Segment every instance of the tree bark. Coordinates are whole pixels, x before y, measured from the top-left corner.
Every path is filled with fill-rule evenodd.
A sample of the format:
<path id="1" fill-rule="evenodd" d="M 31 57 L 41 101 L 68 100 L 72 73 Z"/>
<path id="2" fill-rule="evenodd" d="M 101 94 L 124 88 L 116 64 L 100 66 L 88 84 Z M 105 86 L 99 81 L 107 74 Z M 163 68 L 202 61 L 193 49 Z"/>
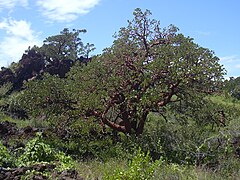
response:
<path id="1" fill-rule="evenodd" d="M 147 117 L 149 113 L 149 110 L 144 110 L 144 111 L 138 124 L 136 131 L 136 135 L 139 136 L 143 133 L 144 128 Z"/>

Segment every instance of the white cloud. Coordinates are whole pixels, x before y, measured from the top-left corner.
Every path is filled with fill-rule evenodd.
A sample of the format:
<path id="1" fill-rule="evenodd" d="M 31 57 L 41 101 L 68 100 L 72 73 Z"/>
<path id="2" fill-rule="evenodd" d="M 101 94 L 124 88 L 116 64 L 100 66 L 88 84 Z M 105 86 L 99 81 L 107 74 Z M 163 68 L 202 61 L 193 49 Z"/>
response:
<path id="1" fill-rule="evenodd" d="M 31 29 L 31 24 L 23 20 L 18 21 L 10 18 L 11 19 L 5 19 L 1 22 L 0 23 L 0 30 L 4 31 L 6 32 L 6 36 L 2 39 L 0 39 L 0 67 L 2 66 L 6 66 L 10 65 L 11 62 L 19 60 L 26 49 L 30 46 L 36 45 L 40 45 L 41 44 L 39 39 L 38 38 L 38 34 Z"/>
<path id="2" fill-rule="evenodd" d="M 227 71 L 227 76 L 230 77 L 236 77 L 240 76 L 240 70 L 239 72 L 240 64 L 240 56 L 238 55 L 232 55 L 230 56 L 220 57 L 220 63 L 224 65 L 224 67 Z"/>
<path id="3" fill-rule="evenodd" d="M 10 18 L 6 19 L 5 19 L 1 22 L 0 23 L 0 29 L 5 30 L 7 34 L 8 35 L 12 35 L 17 37 L 24 38 L 29 40 L 34 38 L 33 35 L 33 30 L 31 28 L 31 24 L 23 20 L 18 21 Z"/>
<path id="4" fill-rule="evenodd" d="M 230 55 L 232 56 L 228 56 L 220 57 L 220 62 L 228 64 L 235 64 L 240 62 L 240 56 L 238 55 Z"/>
<path id="5" fill-rule="evenodd" d="M 73 20 L 77 19 L 78 16 L 81 15 L 87 14 L 90 10 L 100 2 L 100 0 L 70 0 L 72 1 L 66 0 L 38 0 L 37 3 L 38 6 L 40 6 L 41 11 L 43 15 L 49 19 L 50 21 L 69 22 L 73 21 Z"/>
<path id="6" fill-rule="evenodd" d="M 207 36 L 211 35 L 211 32 L 207 31 L 196 31 L 197 34 L 201 36 Z"/>
<path id="7" fill-rule="evenodd" d="M 20 6 L 27 7 L 28 5 L 28 0 L 0 0 L 0 10 L 3 9 L 12 9 L 16 6 L 18 5 Z"/>
<path id="8" fill-rule="evenodd" d="M 231 63 L 237 61 L 239 57 L 235 55 L 231 55 L 233 56 L 228 56 L 220 57 L 220 61 L 222 61 L 224 63 Z"/>

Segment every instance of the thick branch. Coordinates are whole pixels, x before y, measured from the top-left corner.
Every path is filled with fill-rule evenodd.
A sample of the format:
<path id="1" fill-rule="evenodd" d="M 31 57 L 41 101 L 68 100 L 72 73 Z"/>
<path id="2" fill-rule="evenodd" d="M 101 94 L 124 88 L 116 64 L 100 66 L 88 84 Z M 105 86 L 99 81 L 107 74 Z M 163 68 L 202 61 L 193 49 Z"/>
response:
<path id="1" fill-rule="evenodd" d="M 180 79 L 177 83 L 171 85 L 170 88 L 170 92 L 168 92 L 164 99 L 164 100 L 157 102 L 157 105 L 161 107 L 165 106 L 166 105 L 171 102 L 172 102 L 171 99 L 173 96 L 174 95 L 177 93 L 177 88 L 180 83 Z"/>
<path id="2" fill-rule="evenodd" d="M 104 117 L 103 116 L 102 121 L 103 123 L 107 125 L 114 130 L 117 130 L 115 131 L 126 133 L 127 132 L 126 127 L 115 123 L 111 121 Z"/>
<path id="3" fill-rule="evenodd" d="M 100 119 L 102 124 L 104 124 L 108 126 L 112 129 L 117 131 L 120 132 L 126 133 L 127 131 L 126 126 L 124 125 L 120 125 L 112 121 L 110 121 L 107 117 L 106 119 L 106 115 L 111 107 L 115 104 L 114 97 L 116 96 L 113 96 L 112 99 L 110 99 L 106 108 L 104 112 L 103 113 L 99 113 L 99 112 L 92 110 L 94 111 L 90 111 L 89 115 L 91 116 L 95 116 L 95 117 Z"/>

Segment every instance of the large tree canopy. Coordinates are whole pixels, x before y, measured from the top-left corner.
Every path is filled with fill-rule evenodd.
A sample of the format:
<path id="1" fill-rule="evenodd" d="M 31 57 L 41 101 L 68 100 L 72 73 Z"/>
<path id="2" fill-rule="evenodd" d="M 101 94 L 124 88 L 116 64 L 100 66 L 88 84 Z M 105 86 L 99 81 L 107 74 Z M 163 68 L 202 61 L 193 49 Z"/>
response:
<path id="1" fill-rule="evenodd" d="M 189 96 L 193 96 L 210 93 L 218 90 L 218 85 L 222 81 L 223 69 L 219 63 L 219 59 L 209 49 L 201 47 L 193 42 L 193 39 L 177 33 L 177 28 L 172 25 L 161 30 L 159 21 L 153 20 L 148 17 L 152 14 L 148 10 L 144 12 L 137 8 L 134 13 L 134 19 L 128 22 L 128 26 L 120 29 L 112 46 L 106 50 L 101 56 L 95 59 L 95 61 L 79 71 L 79 67 L 75 67 L 69 76 L 77 83 L 72 83 L 77 86 L 73 89 L 77 90 L 79 106 L 83 114 L 89 116 L 94 116 L 103 123 L 116 130 L 127 133 L 135 133 L 138 135 L 142 133 L 147 116 L 150 112 L 161 112 L 161 109 L 170 103 L 177 103 L 190 100 Z"/>
<path id="2" fill-rule="evenodd" d="M 134 10 L 134 19 L 128 22 L 128 26 L 120 29 L 119 33 L 115 36 L 115 40 L 112 46 L 106 49 L 103 54 L 93 58 L 92 62 L 88 63 L 87 66 L 77 65 L 73 66 L 64 84 L 55 87 L 54 91 L 49 87 L 49 78 L 42 83 L 40 87 L 33 83 L 25 92 L 21 102 L 25 102 L 25 105 L 31 109 L 40 109 L 52 107 L 63 107 L 64 114 L 68 116 L 80 117 L 82 119 L 94 118 L 99 121 L 103 127 L 108 126 L 114 130 L 126 133 L 132 133 L 138 135 L 142 134 L 149 112 L 156 112 L 161 113 L 166 106 L 173 103 L 179 105 L 184 104 L 184 108 L 187 108 L 186 103 L 193 100 L 195 96 L 201 99 L 204 95 L 218 91 L 219 85 L 222 81 L 223 69 L 213 52 L 194 43 L 192 38 L 186 37 L 178 32 L 178 29 L 174 25 L 161 29 L 159 21 L 150 18 L 151 12 L 147 10 L 143 12 L 139 9 Z M 56 97 L 62 97 L 53 95 L 54 92 L 64 94 L 64 99 L 60 100 Z M 32 101 L 33 97 L 39 95 L 39 101 Z M 61 86 L 61 90 L 55 89 Z M 40 92 L 44 89 L 44 93 Z"/>

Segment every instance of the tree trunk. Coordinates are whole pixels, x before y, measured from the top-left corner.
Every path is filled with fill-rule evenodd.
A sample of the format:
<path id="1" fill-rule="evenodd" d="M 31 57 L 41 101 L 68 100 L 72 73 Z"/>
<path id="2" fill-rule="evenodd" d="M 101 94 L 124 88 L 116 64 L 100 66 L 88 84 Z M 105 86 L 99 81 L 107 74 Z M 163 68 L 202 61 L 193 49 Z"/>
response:
<path id="1" fill-rule="evenodd" d="M 147 117 L 149 113 L 149 110 L 144 110 L 144 111 L 141 117 L 136 130 L 136 135 L 139 136 L 143 133 L 144 128 Z"/>

